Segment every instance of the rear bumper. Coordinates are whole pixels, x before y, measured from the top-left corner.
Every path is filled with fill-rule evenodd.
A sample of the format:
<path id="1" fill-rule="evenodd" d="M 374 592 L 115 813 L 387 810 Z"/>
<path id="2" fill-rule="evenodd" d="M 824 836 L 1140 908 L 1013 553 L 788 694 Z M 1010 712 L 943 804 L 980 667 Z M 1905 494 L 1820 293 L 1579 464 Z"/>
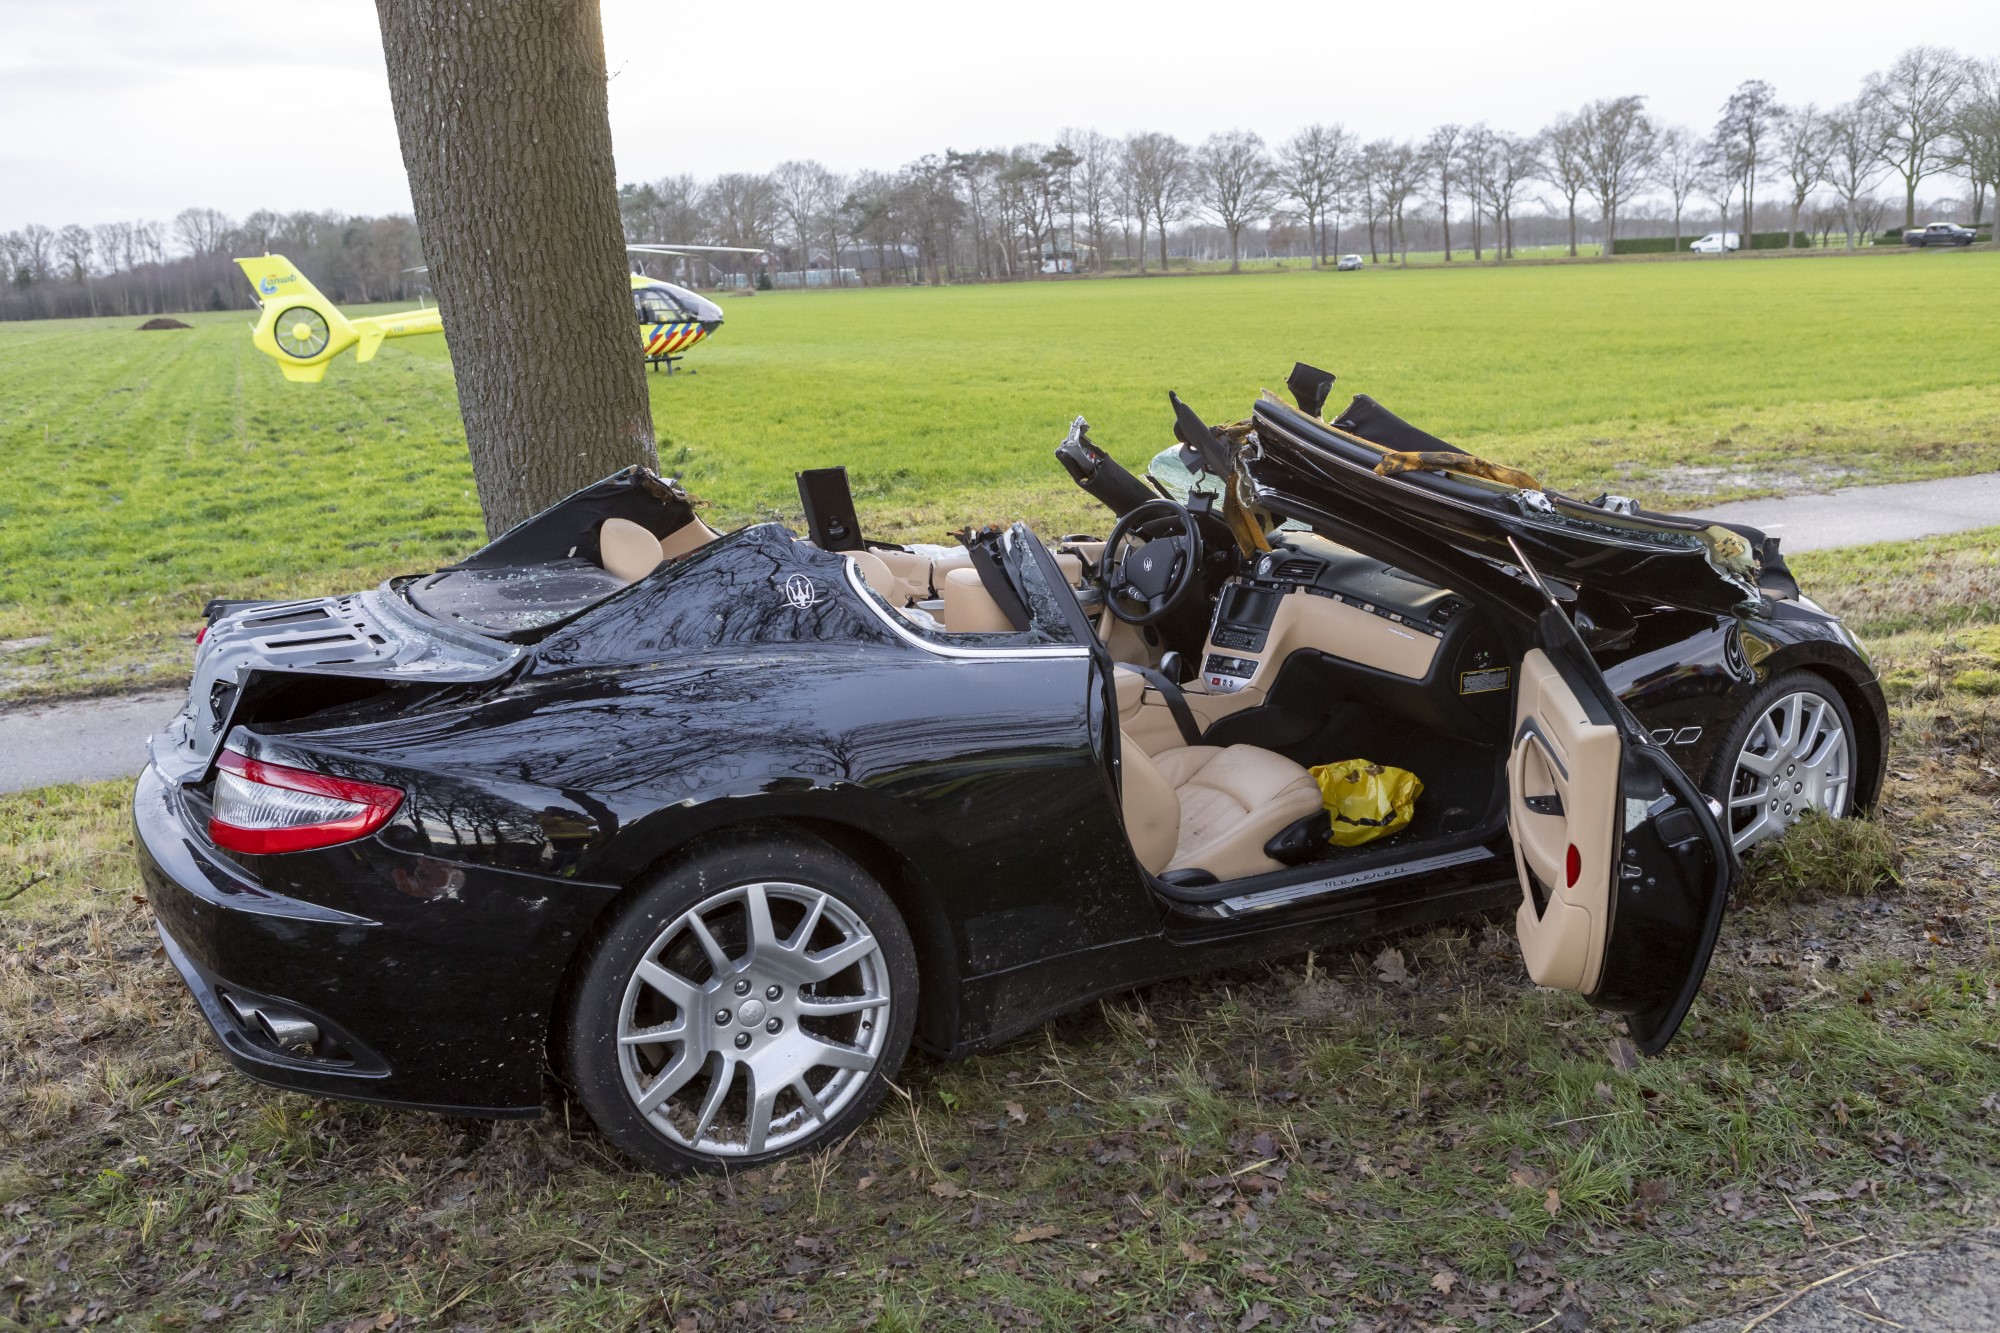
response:
<path id="1" fill-rule="evenodd" d="M 186 824 L 177 790 L 149 765 L 134 792 L 135 851 L 166 954 L 186 983 L 232 1065 L 259 1081 L 299 1092 L 466 1115 L 531 1117 L 542 1110 L 541 1066 L 549 1016 L 565 958 L 528 957 L 545 921 L 519 920 L 516 954 L 488 947 L 519 900 L 510 876 L 483 871 L 467 879 L 467 889 L 490 888 L 482 897 L 482 940 L 451 939 L 472 922 L 436 915 L 412 925 L 409 899 L 388 891 L 381 912 L 364 915 L 273 892 L 210 846 Z M 312 1023 L 322 1038 L 310 1052 L 282 1050 L 253 1016 L 259 1012 Z M 362 857 L 352 856 L 362 885 L 383 877 Z"/>

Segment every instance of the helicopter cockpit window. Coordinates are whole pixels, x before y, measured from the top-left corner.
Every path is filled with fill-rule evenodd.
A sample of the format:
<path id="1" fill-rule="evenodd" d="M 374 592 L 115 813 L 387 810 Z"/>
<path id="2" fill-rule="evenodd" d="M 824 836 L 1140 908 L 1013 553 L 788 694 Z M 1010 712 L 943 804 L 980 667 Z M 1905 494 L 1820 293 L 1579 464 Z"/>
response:
<path id="1" fill-rule="evenodd" d="M 670 294 L 658 288 L 644 288 L 634 292 L 634 299 L 640 322 L 649 324 L 672 323 L 684 318 L 684 314 Z"/>

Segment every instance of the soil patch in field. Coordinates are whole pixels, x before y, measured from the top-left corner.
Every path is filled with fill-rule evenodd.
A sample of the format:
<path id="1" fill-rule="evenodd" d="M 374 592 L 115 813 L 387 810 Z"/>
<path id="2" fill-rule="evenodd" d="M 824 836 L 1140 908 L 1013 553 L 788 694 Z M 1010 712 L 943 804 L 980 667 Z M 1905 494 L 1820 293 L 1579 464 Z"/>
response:
<path id="1" fill-rule="evenodd" d="M 191 326 L 181 321 L 168 317 L 156 317 L 139 326 L 139 331 L 154 331 L 191 328 Z"/>

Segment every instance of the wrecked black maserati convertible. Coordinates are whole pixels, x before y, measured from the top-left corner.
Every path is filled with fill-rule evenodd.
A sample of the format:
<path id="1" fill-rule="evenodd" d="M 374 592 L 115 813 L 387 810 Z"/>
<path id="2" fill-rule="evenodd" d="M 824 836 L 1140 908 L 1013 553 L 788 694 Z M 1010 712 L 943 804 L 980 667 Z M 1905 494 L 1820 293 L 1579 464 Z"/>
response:
<path id="1" fill-rule="evenodd" d="M 238 1068 L 283 1088 L 477 1115 L 535 1115 L 551 1067 L 611 1141 L 665 1172 L 752 1162 L 837 1142 L 877 1105 L 911 1042 L 949 1056 L 988 1046 L 1106 992 L 1511 903 L 1529 976 L 1620 1014 L 1641 1049 L 1660 1050 L 1685 1016 L 1708 961 L 1740 851 L 1814 809 L 1838 817 L 1867 807 L 1883 778 L 1885 708 L 1869 662 L 1847 629 L 1804 597 L 1763 535 L 1645 511 L 1614 496 L 1581 503 L 1425 435 L 1363 396 L 1332 412 L 1331 376 L 1302 365 L 1244 421 L 1212 429 L 1175 398 L 1172 448 L 1142 481 L 1095 447 L 1079 418 L 1057 459 L 1109 512 L 1105 539 L 969 528 L 956 546 L 892 546 L 864 538 L 838 468 L 800 474 L 808 537 L 769 521 L 718 534 L 673 484 L 634 469 L 580 491 L 451 568 L 324 600 L 213 604 L 186 708 L 152 744 L 134 799 L 140 858 L 165 949 Z M 1415 775 L 1398 820 L 1340 841 L 1324 765 Z"/>

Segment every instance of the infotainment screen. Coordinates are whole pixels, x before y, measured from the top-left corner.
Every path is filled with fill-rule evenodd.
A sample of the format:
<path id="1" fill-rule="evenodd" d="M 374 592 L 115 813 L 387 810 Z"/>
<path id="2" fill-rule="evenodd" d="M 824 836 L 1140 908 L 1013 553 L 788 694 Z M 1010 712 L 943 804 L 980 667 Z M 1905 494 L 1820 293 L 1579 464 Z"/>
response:
<path id="1" fill-rule="evenodd" d="M 1219 609 L 1218 619 L 1220 623 L 1261 629 L 1269 626 L 1275 616 L 1281 595 L 1278 591 L 1260 589 L 1244 584 L 1232 584 L 1225 590 Z"/>

